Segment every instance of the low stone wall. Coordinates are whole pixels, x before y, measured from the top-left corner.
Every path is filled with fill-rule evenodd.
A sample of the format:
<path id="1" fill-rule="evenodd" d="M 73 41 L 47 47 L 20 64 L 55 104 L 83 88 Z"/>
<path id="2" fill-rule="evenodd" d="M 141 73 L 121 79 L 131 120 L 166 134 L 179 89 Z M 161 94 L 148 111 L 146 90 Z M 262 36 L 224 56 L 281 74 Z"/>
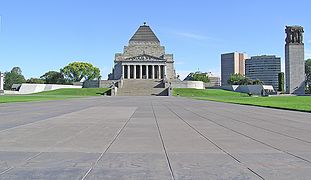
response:
<path id="1" fill-rule="evenodd" d="M 111 87 L 114 82 L 118 82 L 118 80 L 99 80 L 101 81 L 95 80 L 87 80 L 89 81 L 85 81 L 83 84 L 83 88 L 111 88 Z"/>
<path id="2" fill-rule="evenodd" d="M 17 95 L 18 94 L 29 94 L 41 92 L 46 91 L 54 90 L 58 89 L 71 88 L 82 88 L 82 86 L 65 85 L 53 84 L 29 84 L 23 83 L 20 88 L 19 91 L 15 91 Z M 10 93 L 9 90 L 8 93 Z"/>
<path id="3" fill-rule="evenodd" d="M 263 90 L 265 90 L 264 94 L 265 93 L 272 94 L 276 94 L 276 92 L 274 90 L 272 85 L 233 85 L 229 86 L 222 86 L 219 88 L 226 90 L 238 92 L 245 93 L 249 93 L 255 95 L 263 95 Z"/>
<path id="4" fill-rule="evenodd" d="M 97 87 L 104 88 L 111 88 L 112 84 L 116 82 L 116 86 L 120 88 L 122 87 L 122 81 L 120 80 L 99 80 L 101 81 L 95 80 L 91 80 L 89 81 L 85 81 L 83 84 L 83 88 L 99 88 Z M 203 82 L 201 81 L 172 81 L 171 84 L 171 88 L 190 88 L 201 89 L 205 89 L 205 86 Z"/>
<path id="5" fill-rule="evenodd" d="M 205 89 L 204 83 L 201 81 L 172 81 L 171 83 L 171 87 L 174 88 L 190 88 L 201 89 Z"/>
<path id="6" fill-rule="evenodd" d="M 220 86 L 221 85 L 210 83 L 204 83 L 205 88 L 219 88 Z"/>
<path id="7" fill-rule="evenodd" d="M 99 81 L 97 80 L 90 80 L 83 82 L 83 88 L 99 88 Z"/>
<path id="8" fill-rule="evenodd" d="M 100 83 L 100 88 L 112 88 L 110 87 L 114 84 L 112 83 L 119 82 L 116 80 L 101 80 Z"/>
<path id="9" fill-rule="evenodd" d="M 220 89 L 231 91 L 235 91 L 239 86 L 240 85 L 229 85 L 227 86 L 221 86 Z"/>
<path id="10" fill-rule="evenodd" d="M 4 95 L 19 95 L 19 92 L 17 91 L 8 90 L 4 90 Z"/>

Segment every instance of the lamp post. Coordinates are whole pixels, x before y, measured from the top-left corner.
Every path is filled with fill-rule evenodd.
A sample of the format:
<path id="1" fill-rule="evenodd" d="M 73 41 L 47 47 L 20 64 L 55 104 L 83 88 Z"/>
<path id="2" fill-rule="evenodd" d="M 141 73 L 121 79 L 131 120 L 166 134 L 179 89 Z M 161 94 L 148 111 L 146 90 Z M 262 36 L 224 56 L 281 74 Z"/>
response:
<path id="1" fill-rule="evenodd" d="M 0 95 L 4 95 L 4 73 L 0 72 Z"/>

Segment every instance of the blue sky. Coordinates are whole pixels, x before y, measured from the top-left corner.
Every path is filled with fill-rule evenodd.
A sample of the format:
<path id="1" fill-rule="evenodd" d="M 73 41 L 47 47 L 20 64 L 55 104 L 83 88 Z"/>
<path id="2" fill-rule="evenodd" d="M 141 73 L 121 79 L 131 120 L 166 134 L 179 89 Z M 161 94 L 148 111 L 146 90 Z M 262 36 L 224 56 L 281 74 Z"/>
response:
<path id="1" fill-rule="evenodd" d="M 174 54 L 176 69 L 177 73 L 183 76 L 191 71 L 211 71 L 216 74 L 220 73 L 220 53 L 237 51 L 244 52 L 251 56 L 255 55 L 270 54 L 281 56 L 284 67 L 284 41 L 285 35 L 284 31 L 285 25 L 302 25 L 305 29 L 305 52 L 306 58 L 311 57 L 311 15 L 310 10 L 311 2 L 307 0 L 296 1 L 284 0 L 269 1 L 265 0 L 237 0 L 233 1 L 223 0 L 214 1 L 206 0 L 157 0 L 151 1 L 143 0 L 113 1 L 91 0 L 0 0 L 1 29 L 0 34 L 0 71 L 8 71 L 15 66 L 21 67 L 26 78 L 38 77 L 50 70 L 58 70 L 72 61 L 84 61 L 89 62 L 100 68 L 102 76 L 106 78 L 112 67 L 115 53 L 123 51 L 123 47 L 138 28 L 145 21 L 150 25 L 160 40 L 162 45 L 166 46 L 166 52 Z"/>

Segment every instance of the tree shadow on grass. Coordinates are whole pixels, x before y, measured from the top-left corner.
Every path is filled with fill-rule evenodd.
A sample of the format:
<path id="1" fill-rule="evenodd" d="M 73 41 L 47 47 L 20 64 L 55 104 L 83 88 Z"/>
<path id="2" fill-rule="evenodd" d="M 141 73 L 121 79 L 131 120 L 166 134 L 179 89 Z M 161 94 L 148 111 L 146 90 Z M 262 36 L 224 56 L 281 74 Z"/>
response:
<path id="1" fill-rule="evenodd" d="M 98 95 L 105 96 L 111 96 L 111 90 L 108 90 L 103 92 L 99 92 L 95 93 Z"/>

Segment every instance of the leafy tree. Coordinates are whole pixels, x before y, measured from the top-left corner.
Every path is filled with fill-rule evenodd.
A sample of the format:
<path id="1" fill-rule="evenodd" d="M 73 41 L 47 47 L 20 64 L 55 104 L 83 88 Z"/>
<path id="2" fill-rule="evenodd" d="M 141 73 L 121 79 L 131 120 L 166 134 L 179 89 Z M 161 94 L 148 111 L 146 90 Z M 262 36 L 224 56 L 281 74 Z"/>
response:
<path id="1" fill-rule="evenodd" d="M 67 79 L 71 82 L 79 82 L 83 79 L 87 80 L 98 79 L 100 76 L 100 72 L 99 68 L 96 67 L 89 63 L 81 62 L 74 62 L 69 64 L 62 69 L 61 68 L 61 72 L 64 76 Z"/>
<path id="2" fill-rule="evenodd" d="M 42 79 L 38 78 L 31 78 L 27 80 L 26 83 L 35 84 L 43 84 L 46 82 Z"/>
<path id="3" fill-rule="evenodd" d="M 246 81 L 246 77 L 242 76 L 244 75 L 238 74 L 232 74 L 229 79 L 228 82 L 228 84 L 235 85 L 244 85 Z"/>
<path id="4" fill-rule="evenodd" d="M 14 73 L 18 75 L 22 75 L 22 71 L 20 67 L 13 67 L 11 71 L 11 73 Z"/>
<path id="5" fill-rule="evenodd" d="M 307 93 L 311 94 L 311 59 L 309 59 L 305 62 L 305 66 L 306 82 L 306 93 Z"/>
<path id="6" fill-rule="evenodd" d="M 202 82 L 206 83 L 210 82 L 208 75 L 204 73 L 197 72 L 192 76 L 192 80 L 195 81 L 204 81 Z"/>
<path id="7" fill-rule="evenodd" d="M 44 80 L 46 84 L 66 84 L 66 81 L 62 73 L 55 71 L 48 71 L 48 72 L 41 76 L 40 78 Z"/>
<path id="8" fill-rule="evenodd" d="M 19 67 L 15 67 L 9 72 L 5 72 L 4 85 L 4 89 L 6 90 L 10 90 L 13 84 L 20 84 L 26 81 L 25 80 L 25 79 L 23 75 L 22 74 L 21 68 Z"/>
<path id="9" fill-rule="evenodd" d="M 280 72 L 278 75 L 278 91 L 282 92 L 283 94 L 284 92 L 284 72 Z"/>
<path id="10" fill-rule="evenodd" d="M 235 85 L 261 85 L 264 83 L 258 79 L 254 80 L 254 81 L 240 74 L 232 74 L 229 79 L 228 82 L 228 84 Z"/>
<path id="11" fill-rule="evenodd" d="M 263 85 L 263 82 L 261 80 L 257 79 L 253 81 L 252 80 L 248 80 L 250 84 L 251 83 L 254 85 Z"/>

